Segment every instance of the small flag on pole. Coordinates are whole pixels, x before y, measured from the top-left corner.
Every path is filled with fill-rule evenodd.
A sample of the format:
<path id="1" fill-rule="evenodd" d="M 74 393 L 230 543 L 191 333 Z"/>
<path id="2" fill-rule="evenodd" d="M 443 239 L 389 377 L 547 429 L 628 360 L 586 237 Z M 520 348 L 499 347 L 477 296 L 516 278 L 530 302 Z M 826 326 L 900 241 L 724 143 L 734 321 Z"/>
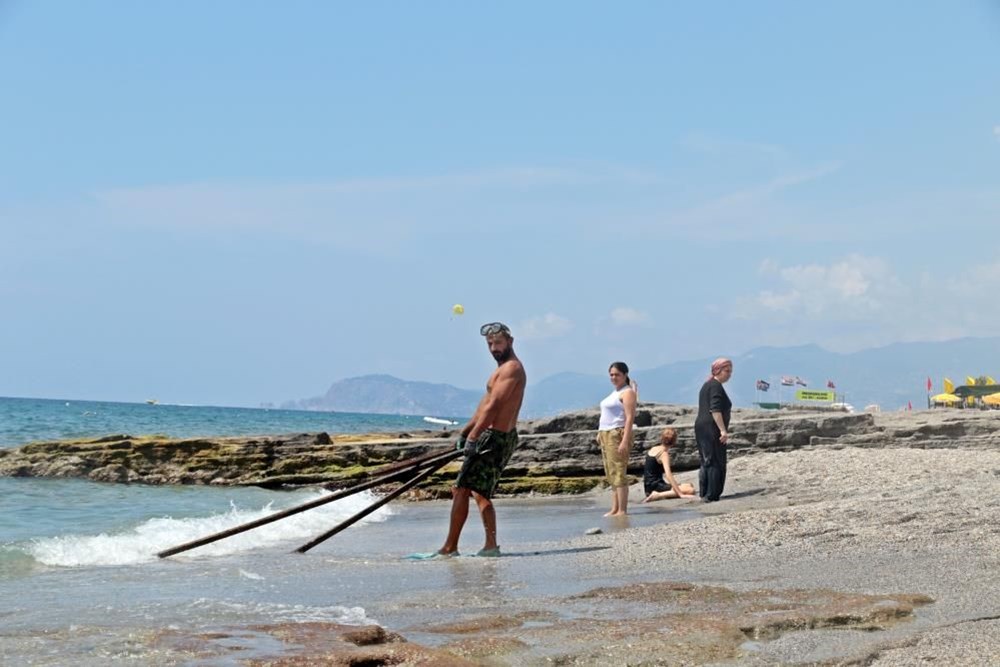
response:
<path id="1" fill-rule="evenodd" d="M 908 401 L 908 408 L 907 406 L 908 411 L 912 411 L 912 402 L 910 401 Z"/>
<path id="2" fill-rule="evenodd" d="M 930 377 L 928 376 L 926 384 L 927 392 L 931 392 L 932 388 L 932 382 Z"/>
<path id="3" fill-rule="evenodd" d="M 828 388 L 831 389 L 836 389 L 835 383 L 832 380 L 828 380 L 827 385 Z"/>
<path id="4" fill-rule="evenodd" d="M 807 386 L 807 382 L 801 378 L 797 376 L 794 377 L 795 384 L 805 387 Z"/>
<path id="5" fill-rule="evenodd" d="M 795 378 L 788 376 L 781 376 L 781 384 L 785 386 L 795 386 Z"/>
<path id="6" fill-rule="evenodd" d="M 758 380 L 756 383 L 756 389 L 759 391 L 767 392 L 770 386 L 770 384 L 764 380 Z"/>

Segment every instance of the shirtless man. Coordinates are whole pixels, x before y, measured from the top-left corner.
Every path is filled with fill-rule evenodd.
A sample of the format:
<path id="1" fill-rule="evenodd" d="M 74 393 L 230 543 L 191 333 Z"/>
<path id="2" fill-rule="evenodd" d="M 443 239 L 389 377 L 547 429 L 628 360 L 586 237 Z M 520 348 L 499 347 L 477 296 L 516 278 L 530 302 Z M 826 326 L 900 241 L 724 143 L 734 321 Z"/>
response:
<path id="1" fill-rule="evenodd" d="M 513 350 L 513 338 L 509 328 L 499 321 L 481 326 L 480 333 L 485 337 L 490 352 L 499 365 L 487 382 L 487 390 L 470 421 L 462 430 L 459 445 L 465 448 L 466 456 L 452 492 L 453 498 L 448 536 L 436 556 L 457 556 L 459 538 L 468 515 L 470 496 L 474 497 L 480 511 L 485 531 L 485 544 L 476 556 L 500 556 L 500 550 L 497 542 L 496 513 L 491 499 L 501 475 L 518 443 L 516 425 L 526 384 L 526 372 Z"/>

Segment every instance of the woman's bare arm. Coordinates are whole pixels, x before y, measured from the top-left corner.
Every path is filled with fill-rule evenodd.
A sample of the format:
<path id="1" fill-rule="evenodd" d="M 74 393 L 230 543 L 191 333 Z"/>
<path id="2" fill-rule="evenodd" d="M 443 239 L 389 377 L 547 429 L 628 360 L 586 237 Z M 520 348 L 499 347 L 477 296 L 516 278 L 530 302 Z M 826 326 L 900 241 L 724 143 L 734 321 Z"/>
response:
<path id="1" fill-rule="evenodd" d="M 631 448 L 632 444 L 633 428 L 637 403 L 635 392 L 631 389 L 627 389 L 622 392 L 621 399 L 624 407 L 625 417 L 622 439 L 618 450 L 620 455 L 624 456 Z"/>
<path id="2" fill-rule="evenodd" d="M 683 493 L 679 484 L 675 479 L 671 470 L 668 450 L 664 448 L 659 456 L 659 458 L 664 470 L 664 478 L 670 485 L 679 498 L 684 497 L 693 497 L 693 494 Z"/>

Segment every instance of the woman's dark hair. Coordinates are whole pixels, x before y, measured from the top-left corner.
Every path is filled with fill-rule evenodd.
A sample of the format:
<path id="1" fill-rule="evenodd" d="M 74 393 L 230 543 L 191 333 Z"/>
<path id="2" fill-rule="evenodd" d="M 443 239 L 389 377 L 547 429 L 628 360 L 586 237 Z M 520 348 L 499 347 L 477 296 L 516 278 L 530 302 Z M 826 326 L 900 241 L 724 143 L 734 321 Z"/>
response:
<path id="1" fill-rule="evenodd" d="M 626 384 L 630 384 L 629 372 L 629 368 L 625 362 L 617 361 L 610 365 L 608 370 L 615 369 L 624 374 L 625 378 Z"/>

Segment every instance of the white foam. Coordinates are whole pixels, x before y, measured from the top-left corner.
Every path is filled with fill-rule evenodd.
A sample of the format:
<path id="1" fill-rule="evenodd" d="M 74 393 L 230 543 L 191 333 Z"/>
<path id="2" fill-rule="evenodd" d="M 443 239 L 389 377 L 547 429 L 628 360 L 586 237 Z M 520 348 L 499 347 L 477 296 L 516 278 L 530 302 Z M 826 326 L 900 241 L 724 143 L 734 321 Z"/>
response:
<path id="1" fill-rule="evenodd" d="M 266 516 L 276 511 L 270 503 L 258 510 L 245 510 L 232 503 L 229 512 L 204 517 L 179 519 L 167 517 L 150 519 L 130 530 L 116 534 L 84 535 L 70 535 L 36 539 L 23 549 L 39 562 L 49 566 L 74 567 L 124 565 L 155 561 L 157 552 Z M 377 496 L 367 491 L 348 497 L 178 555 L 172 558 L 198 558 L 223 556 L 290 542 L 296 546 L 324 532 L 376 500 Z M 394 512 L 385 505 L 359 522 L 383 521 Z M 308 496 L 298 495 L 295 502 L 287 505 L 299 504 L 328 494 L 319 490 Z"/>
<path id="2" fill-rule="evenodd" d="M 355 625 L 378 623 L 367 616 L 364 607 L 292 605 L 279 603 L 253 602 L 243 603 L 202 598 L 192 602 L 191 605 L 199 618 L 210 618 L 222 621 L 229 617 L 242 618 L 265 618 L 272 622 L 332 622 Z"/>

